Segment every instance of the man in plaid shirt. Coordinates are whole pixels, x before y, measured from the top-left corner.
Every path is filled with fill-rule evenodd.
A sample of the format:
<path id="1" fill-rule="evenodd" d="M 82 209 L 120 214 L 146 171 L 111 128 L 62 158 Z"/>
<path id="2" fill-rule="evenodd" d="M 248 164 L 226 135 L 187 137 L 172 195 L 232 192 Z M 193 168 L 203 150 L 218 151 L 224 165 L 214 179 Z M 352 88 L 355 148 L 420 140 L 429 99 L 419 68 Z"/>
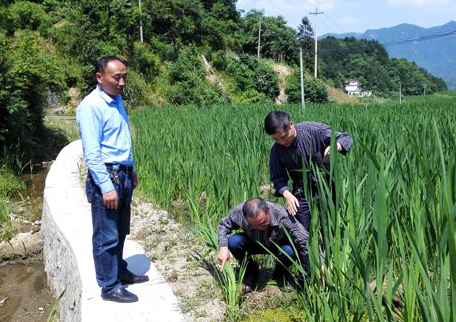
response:
<path id="1" fill-rule="evenodd" d="M 265 201 L 257 197 L 237 205 L 230 211 L 229 215 L 221 220 L 218 227 L 219 252 L 217 258 L 220 264 L 220 270 L 223 270 L 224 265 L 230 258 L 230 252 L 241 263 L 247 256 L 247 265 L 243 285 L 244 291 L 249 291 L 255 286 L 255 282 L 258 276 L 258 265 L 248 256 L 254 254 L 267 254 L 268 250 L 279 259 L 272 277 L 280 282 L 287 275 L 287 268 L 291 263 L 290 258 L 298 258 L 306 273 L 309 274 L 309 262 L 306 241 L 308 239 L 307 232 L 294 216 L 289 215 L 285 208 L 279 205 Z M 291 237 L 291 242 L 286 234 L 285 228 Z M 231 234 L 235 230 L 242 230 L 242 232 Z M 295 254 L 295 248 L 298 254 Z"/>

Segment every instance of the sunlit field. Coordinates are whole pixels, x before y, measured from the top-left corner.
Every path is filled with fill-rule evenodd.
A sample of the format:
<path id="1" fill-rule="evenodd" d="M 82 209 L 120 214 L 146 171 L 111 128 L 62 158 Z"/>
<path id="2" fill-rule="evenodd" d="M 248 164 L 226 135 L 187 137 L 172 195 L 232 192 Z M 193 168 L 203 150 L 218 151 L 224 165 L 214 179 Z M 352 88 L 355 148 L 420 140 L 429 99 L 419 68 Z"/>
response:
<path id="1" fill-rule="evenodd" d="M 263 119 L 270 110 L 279 109 L 287 111 L 295 122 L 308 120 L 324 122 L 336 130 L 350 133 L 355 142 L 348 156 L 332 154 L 331 177 L 335 184 L 337 199 L 333 202 L 331 186 L 320 180 L 320 208 L 314 201 L 310 243 L 311 277 L 291 305 L 299 316 L 292 319 L 306 321 L 455 321 L 456 303 L 456 97 L 442 95 L 407 99 L 402 103 L 386 103 L 379 105 L 311 105 L 304 111 L 297 105 L 216 106 L 209 108 L 167 108 L 135 110 L 131 118 L 134 127 L 135 157 L 140 179 L 140 192 L 203 235 L 211 249 L 216 250 L 216 232 L 218 220 L 240 201 L 257 195 L 273 200 L 267 187 L 269 183 L 268 157 L 271 140 L 263 131 Z M 235 312 L 241 308 L 243 299 L 235 287 L 239 281 L 229 264 L 219 280 L 233 320 L 239 319 Z M 323 245 L 326 252 L 324 273 L 320 272 L 319 244 Z M 299 270 L 299 263 L 295 263 L 294 270 Z M 309 169 L 320 174 L 320 169 Z"/>

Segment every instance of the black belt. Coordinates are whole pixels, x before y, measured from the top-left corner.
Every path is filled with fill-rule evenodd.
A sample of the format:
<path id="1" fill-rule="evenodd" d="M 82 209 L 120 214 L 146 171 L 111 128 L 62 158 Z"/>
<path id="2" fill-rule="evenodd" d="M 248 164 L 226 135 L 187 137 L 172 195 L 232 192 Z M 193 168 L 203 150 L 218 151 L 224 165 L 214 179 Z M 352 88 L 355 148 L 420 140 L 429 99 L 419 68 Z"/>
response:
<path id="1" fill-rule="evenodd" d="M 110 171 L 115 170 L 116 167 L 118 167 L 117 171 L 122 172 L 128 173 L 132 173 L 133 171 L 133 166 L 131 165 L 124 165 L 118 164 L 106 163 L 105 165 L 107 169 L 108 170 Z"/>

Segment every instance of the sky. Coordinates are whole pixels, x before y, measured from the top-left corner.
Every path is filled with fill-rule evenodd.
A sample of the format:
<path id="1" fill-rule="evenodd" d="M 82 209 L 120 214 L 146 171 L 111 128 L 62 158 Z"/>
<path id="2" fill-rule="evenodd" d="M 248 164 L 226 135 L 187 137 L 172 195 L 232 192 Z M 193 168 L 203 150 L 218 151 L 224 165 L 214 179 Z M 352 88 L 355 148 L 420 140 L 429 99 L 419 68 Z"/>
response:
<path id="1" fill-rule="evenodd" d="M 305 15 L 309 18 L 313 27 L 315 26 L 315 15 L 309 14 L 318 8 L 318 12 L 324 12 L 317 15 L 317 35 L 321 36 L 327 33 L 338 33 L 357 32 L 362 33 L 369 29 L 376 29 L 392 27 L 402 23 L 408 23 L 427 28 L 442 25 L 452 20 L 456 20 L 456 0 L 237 0 L 237 9 L 247 12 L 252 9 L 262 10 L 266 16 L 283 16 L 290 27 L 296 28 Z"/>

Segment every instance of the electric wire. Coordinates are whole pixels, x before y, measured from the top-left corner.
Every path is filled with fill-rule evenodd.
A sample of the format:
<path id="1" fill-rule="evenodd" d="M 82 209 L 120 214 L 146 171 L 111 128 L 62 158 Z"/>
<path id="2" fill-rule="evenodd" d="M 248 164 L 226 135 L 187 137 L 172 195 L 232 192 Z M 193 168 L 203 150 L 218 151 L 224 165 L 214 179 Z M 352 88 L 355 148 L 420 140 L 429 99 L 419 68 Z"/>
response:
<path id="1" fill-rule="evenodd" d="M 329 20 L 340 30 L 344 33 L 346 33 L 346 31 L 341 28 L 338 24 L 327 15 L 327 13 L 324 13 L 323 16 L 324 16 Z"/>
<path id="2" fill-rule="evenodd" d="M 451 34 L 456 34 L 456 30 L 451 30 L 453 31 L 448 31 L 443 33 L 431 35 L 408 39 L 403 40 L 399 40 L 386 43 L 381 43 L 384 47 L 400 45 L 410 43 L 425 41 L 429 40 L 443 37 L 453 35 Z"/>

